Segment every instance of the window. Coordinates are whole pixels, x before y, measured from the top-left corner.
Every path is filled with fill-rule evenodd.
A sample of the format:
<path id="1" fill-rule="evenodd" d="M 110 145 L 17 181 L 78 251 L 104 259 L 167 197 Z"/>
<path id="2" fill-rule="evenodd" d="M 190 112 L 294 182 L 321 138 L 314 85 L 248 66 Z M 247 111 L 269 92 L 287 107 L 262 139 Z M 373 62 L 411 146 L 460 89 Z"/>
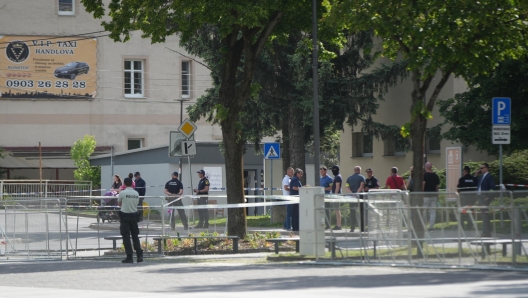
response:
<path id="1" fill-rule="evenodd" d="M 133 98 L 134 97 L 144 97 L 144 62 L 141 60 L 124 60 L 124 85 L 125 97 Z"/>
<path id="2" fill-rule="evenodd" d="M 362 132 L 355 132 L 352 136 L 352 147 L 353 145 L 352 152 L 352 157 L 372 157 L 373 155 L 373 147 L 372 136 L 370 135 L 365 134 Z"/>
<path id="3" fill-rule="evenodd" d="M 132 139 L 128 139 L 127 146 L 127 150 L 131 150 L 141 148 L 143 147 L 144 139 L 134 139 L 130 138 Z"/>
<path id="4" fill-rule="evenodd" d="M 75 0 L 58 0 L 58 14 L 61 15 L 75 15 Z"/>
<path id="5" fill-rule="evenodd" d="M 384 156 L 404 156 L 405 154 L 405 140 L 400 136 L 388 136 L 384 138 Z"/>
<path id="6" fill-rule="evenodd" d="M 440 138 L 438 137 L 428 137 L 427 140 L 427 153 L 432 154 L 440 154 Z"/>
<path id="7" fill-rule="evenodd" d="M 182 98 L 190 98 L 191 80 L 190 65 L 190 61 L 182 61 L 181 66 L 181 80 L 182 94 Z"/>

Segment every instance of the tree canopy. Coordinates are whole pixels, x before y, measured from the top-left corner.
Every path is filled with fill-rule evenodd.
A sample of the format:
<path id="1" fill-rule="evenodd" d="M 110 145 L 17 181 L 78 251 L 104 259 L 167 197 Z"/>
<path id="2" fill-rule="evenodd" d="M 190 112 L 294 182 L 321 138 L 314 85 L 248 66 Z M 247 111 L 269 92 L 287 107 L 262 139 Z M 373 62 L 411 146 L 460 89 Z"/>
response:
<path id="1" fill-rule="evenodd" d="M 244 0 L 222 1 L 195 0 L 112 0 L 109 5 L 109 21 L 102 21 L 103 28 L 111 32 L 110 37 L 117 41 L 125 41 L 130 38 L 130 31 L 141 30 L 144 38 L 151 38 L 153 42 L 163 42 L 167 36 L 177 34 L 182 42 L 186 42 L 202 28 L 209 25 L 218 26 L 218 33 L 221 41 L 222 67 L 218 77 L 219 81 L 218 96 L 214 98 L 215 116 L 222 129 L 226 175 L 226 190 L 228 203 L 244 203 L 243 176 L 243 154 L 245 141 L 242 135 L 243 127 L 240 121 L 240 114 L 246 102 L 254 91 L 253 78 L 257 59 L 265 45 L 272 39 L 284 40 L 288 38 L 289 33 L 301 30 L 308 31 L 311 27 L 312 3 L 308 0 L 291 1 L 271 0 L 248 1 Z M 243 208 L 228 210 L 228 234 L 244 237 L 246 233 L 246 216 Z M 102 0 L 81 0 L 88 12 L 92 12 L 97 19 L 107 15 Z M 322 18 L 331 7 L 330 0 L 317 3 L 318 16 Z"/>
<path id="2" fill-rule="evenodd" d="M 452 125 L 442 136 L 447 139 L 459 142 L 465 145 L 474 145 L 479 150 L 484 150 L 491 154 L 498 154 L 498 146 L 491 143 L 491 102 L 493 97 L 509 97 L 512 101 L 511 145 L 502 145 L 506 153 L 528 148 L 528 140 L 525 133 L 528 129 L 528 106 L 526 102 L 528 95 L 528 55 L 519 59 L 509 59 L 499 64 L 497 68 L 489 73 L 476 76 L 471 80 L 469 91 L 457 95 L 453 98 L 439 101 L 440 111 L 446 122 Z"/>
<path id="3" fill-rule="evenodd" d="M 101 170 L 99 166 L 94 167 L 90 165 L 89 158 L 94 151 L 96 147 L 96 142 L 94 136 L 90 135 L 85 135 L 83 138 L 76 141 L 71 148 L 70 153 L 76 167 L 78 168 L 74 170 L 74 177 L 78 180 L 91 181 L 94 186 L 100 185 L 101 177 Z"/>
<path id="4" fill-rule="evenodd" d="M 460 1 L 456 0 L 346 0 L 334 8 L 334 21 L 342 23 L 353 31 L 372 29 L 382 44 L 380 48 L 373 48 L 377 55 L 382 55 L 393 60 L 404 59 L 407 64 L 413 86 L 409 99 L 412 103 L 408 124 L 402 127 L 402 135 L 411 137 L 414 171 L 413 179 L 420 180 L 423 173 L 423 158 L 425 134 L 428 120 L 435 105 L 440 92 L 451 75 L 462 76 L 468 79 L 478 74 L 490 72 L 498 63 L 509 57 L 516 58 L 526 53 L 525 43 L 528 26 L 525 20 L 528 16 L 526 2 L 515 0 Z M 414 190 L 418 191 L 420 186 L 416 183 Z"/>

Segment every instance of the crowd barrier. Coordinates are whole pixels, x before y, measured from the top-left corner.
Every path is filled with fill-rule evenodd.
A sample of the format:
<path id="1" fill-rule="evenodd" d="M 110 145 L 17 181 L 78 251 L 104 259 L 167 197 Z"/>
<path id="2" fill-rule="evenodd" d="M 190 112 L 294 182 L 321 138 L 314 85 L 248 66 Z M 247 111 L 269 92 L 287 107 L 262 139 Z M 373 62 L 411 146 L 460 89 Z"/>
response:
<path id="1" fill-rule="evenodd" d="M 331 207 L 320 208 L 316 210 L 340 210 L 343 215 L 341 232 L 331 230 L 326 233 L 336 239 L 337 250 L 332 261 L 368 264 L 396 264 L 408 266 L 422 266 L 495 267 L 528 269 L 527 240 L 524 238 L 528 229 L 528 220 L 527 211 L 528 191 L 513 192 L 505 191 L 450 193 L 446 192 L 434 193 L 397 192 L 381 191 L 350 195 L 325 195 L 325 202 L 335 204 Z M 326 221 L 335 226 L 335 217 L 327 216 Z M 332 256 L 317 257 L 317 261 L 328 261 Z M 356 231 L 350 232 L 349 227 L 354 227 Z M 424 207 L 424 202 L 431 203 Z"/>
<path id="2" fill-rule="evenodd" d="M 405 266 L 512 268 L 519 269 L 528 268 L 528 257 L 524 237 L 528 228 L 528 191 L 463 192 L 459 193 L 420 193 L 384 190 L 358 194 L 324 195 L 327 205 L 316 208 L 316 212 L 327 211 L 326 221 L 332 227 L 336 225 L 335 211 L 340 210 L 343 215 L 341 231 L 328 229 L 324 236 L 334 238 L 336 250 L 333 255 L 327 250 L 326 255 L 316 257 L 316 262 L 343 262 L 361 264 L 395 264 Z M 116 206 L 101 203 L 112 197 L 98 196 L 78 196 L 50 198 L 11 198 L 0 201 L 0 259 L 122 258 L 123 252 L 108 253 L 113 249 L 112 237 L 119 236 L 118 223 L 98 222 L 101 212 L 107 212 Z M 164 244 L 159 251 L 155 248 L 155 238 L 187 236 L 203 232 L 203 230 L 183 230 L 181 221 L 176 222 L 178 229 L 172 231 L 169 213 L 182 209 L 191 221 L 196 220 L 195 210 L 203 209 L 212 210 L 211 220 L 216 223 L 217 210 L 221 209 L 281 206 L 300 202 L 297 197 L 283 196 L 265 196 L 265 201 L 236 204 L 227 204 L 225 196 L 210 195 L 208 200 L 217 200 L 217 204 L 201 205 L 192 205 L 197 196 L 188 196 L 168 198 L 164 196 L 145 196 L 146 205 L 143 211 L 143 221 L 139 223 L 141 241 L 148 249 L 147 257 L 158 257 L 166 255 Z M 220 224 L 211 224 L 206 232 L 227 235 L 228 217 Z M 174 200 L 182 200 L 185 206 L 173 206 Z M 251 199 L 263 196 L 246 196 Z M 424 207 L 424 200 L 431 203 Z M 350 231 L 352 225 L 355 231 Z"/>

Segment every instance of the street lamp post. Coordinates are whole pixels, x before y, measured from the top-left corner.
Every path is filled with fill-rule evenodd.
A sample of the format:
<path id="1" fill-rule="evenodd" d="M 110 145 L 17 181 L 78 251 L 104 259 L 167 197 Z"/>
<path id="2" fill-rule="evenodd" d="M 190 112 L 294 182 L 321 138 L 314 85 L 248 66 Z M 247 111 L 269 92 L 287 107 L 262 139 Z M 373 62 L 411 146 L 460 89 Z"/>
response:
<path id="1" fill-rule="evenodd" d="M 317 21 L 316 0 L 312 0 L 312 21 L 313 29 L 312 27 L 313 55 L 312 61 L 313 81 L 313 101 L 314 113 L 313 117 L 314 135 L 314 160 L 315 174 L 314 178 L 315 182 L 315 186 L 319 186 L 320 182 L 317 178 L 320 174 L 319 175 L 320 157 L 320 143 L 319 112 L 318 79 L 318 54 L 317 31 Z"/>
<path id="2" fill-rule="evenodd" d="M 189 101 L 189 99 L 179 98 L 181 99 L 176 99 L 176 101 L 180 102 L 180 126 L 183 122 L 183 103 L 187 101 Z M 182 158 L 180 155 L 179 160 L 179 180 L 182 181 Z"/>

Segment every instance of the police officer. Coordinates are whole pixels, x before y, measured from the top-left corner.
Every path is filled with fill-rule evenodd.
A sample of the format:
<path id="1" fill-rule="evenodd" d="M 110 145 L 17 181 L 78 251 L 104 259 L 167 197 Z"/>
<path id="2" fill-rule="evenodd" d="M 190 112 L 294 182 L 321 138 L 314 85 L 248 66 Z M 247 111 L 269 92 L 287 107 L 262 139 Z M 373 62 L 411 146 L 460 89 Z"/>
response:
<path id="1" fill-rule="evenodd" d="M 458 192 L 462 192 L 475 191 L 477 190 L 477 178 L 470 174 L 471 170 L 469 166 L 465 166 L 463 170 L 463 175 L 459 180 L 457 186 Z M 476 194 L 465 194 L 460 196 L 460 202 L 461 206 L 473 205 L 477 202 Z M 471 210 L 466 210 L 466 212 L 461 214 L 461 223 L 462 227 L 466 226 L 469 230 L 472 228 L 471 224 L 471 220 L 469 215 L 467 212 L 471 212 Z"/>
<path id="2" fill-rule="evenodd" d="M 200 180 L 198 184 L 198 187 L 193 190 L 198 195 L 207 195 L 209 190 L 210 182 L 205 176 L 205 172 L 206 171 L 202 170 L 197 171 Z M 199 219 L 199 223 L 195 228 L 209 228 L 209 215 L 207 209 L 198 209 Z M 198 200 L 198 205 L 208 205 L 208 197 L 200 197 Z"/>
<path id="3" fill-rule="evenodd" d="M 172 172 L 172 179 L 168 181 L 165 185 L 164 193 L 168 196 L 167 201 L 174 201 L 176 198 L 173 196 L 181 196 L 183 193 L 183 186 L 181 182 L 178 178 L 178 172 Z M 183 209 L 176 209 L 178 213 L 183 225 L 185 230 L 189 229 L 188 228 L 188 222 L 187 217 Z M 175 213 L 173 208 L 171 215 L 170 214 L 171 229 L 175 231 L 175 221 L 174 217 Z M 169 206 L 184 206 L 180 198 Z"/>
<path id="4" fill-rule="evenodd" d="M 121 208 L 120 215 L 120 231 L 125 249 L 126 254 L 126 258 L 122 260 L 122 263 L 133 263 L 133 252 L 130 237 L 132 237 L 133 246 L 137 256 L 137 262 L 143 262 L 143 251 L 141 247 L 138 235 L 139 235 L 137 206 L 139 201 L 139 193 L 132 188 L 132 178 L 125 178 L 124 181 L 125 189 L 120 192 L 118 196 L 118 204 Z"/>
<path id="5" fill-rule="evenodd" d="M 143 221 L 143 205 L 144 197 L 146 193 L 146 184 L 145 180 L 141 178 L 140 172 L 135 172 L 134 176 L 135 180 L 134 181 L 136 186 L 136 190 L 139 194 L 140 198 L 138 205 L 138 211 L 142 211 L 140 212 L 139 213 L 139 222 Z"/>

